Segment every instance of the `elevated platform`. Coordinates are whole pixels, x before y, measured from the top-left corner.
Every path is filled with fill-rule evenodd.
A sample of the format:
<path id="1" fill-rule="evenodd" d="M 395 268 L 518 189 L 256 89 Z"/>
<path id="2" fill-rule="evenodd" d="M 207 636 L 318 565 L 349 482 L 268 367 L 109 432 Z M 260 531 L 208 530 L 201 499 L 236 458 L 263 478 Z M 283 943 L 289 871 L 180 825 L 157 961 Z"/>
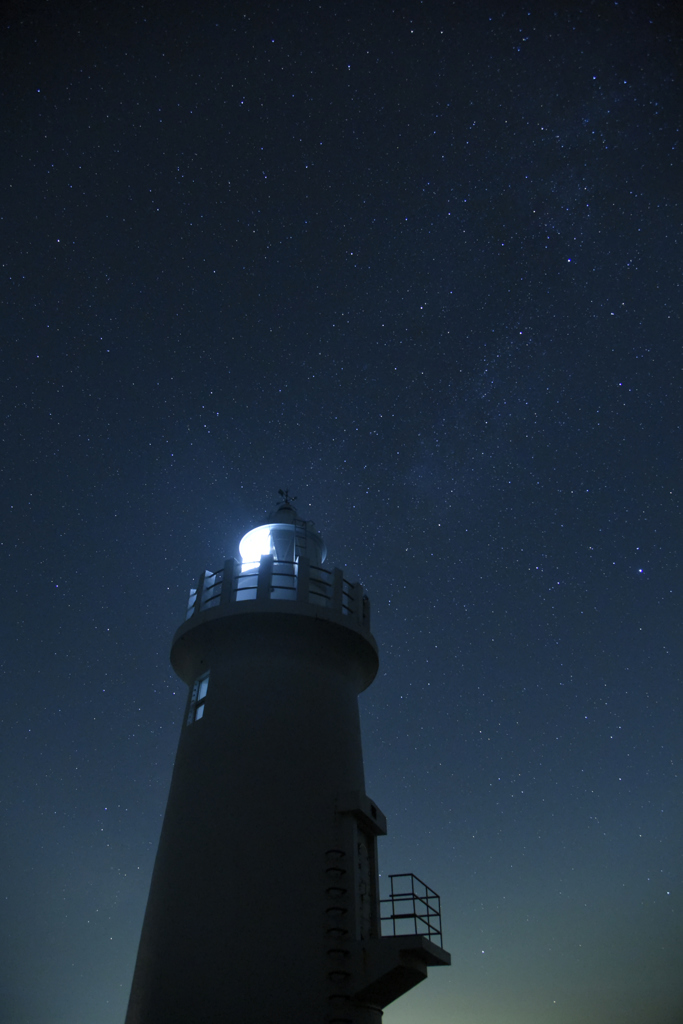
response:
<path id="1" fill-rule="evenodd" d="M 424 935 L 391 935 L 368 941 L 360 952 L 363 960 L 363 970 L 358 974 L 362 979 L 360 986 L 353 994 L 354 1001 L 382 1009 L 427 978 L 429 966 L 447 966 L 451 964 L 451 955 Z"/>

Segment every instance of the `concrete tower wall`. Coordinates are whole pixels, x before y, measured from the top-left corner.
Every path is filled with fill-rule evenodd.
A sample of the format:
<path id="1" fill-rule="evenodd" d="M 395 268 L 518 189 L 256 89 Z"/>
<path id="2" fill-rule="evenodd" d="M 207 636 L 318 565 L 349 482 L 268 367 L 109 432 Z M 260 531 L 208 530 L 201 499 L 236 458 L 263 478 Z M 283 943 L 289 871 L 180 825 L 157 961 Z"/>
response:
<path id="1" fill-rule="evenodd" d="M 448 956 L 421 935 L 380 937 L 376 836 L 386 833 L 385 817 L 365 794 L 357 695 L 372 682 L 378 667 L 377 649 L 369 630 L 369 605 L 359 586 L 344 582 L 341 572 L 314 568 L 302 554 L 295 563 L 280 563 L 264 554 L 256 571 L 238 573 L 231 560 L 221 573 L 206 573 L 191 596 L 188 619 L 175 635 L 171 663 L 190 691 L 147 905 L 126 1024 L 379 1024 L 382 1007 L 426 976 L 428 963 L 446 963 Z"/>
<path id="2" fill-rule="evenodd" d="M 327 620 L 288 614 L 254 613 L 224 617 L 199 624 L 176 643 L 175 661 L 188 685 L 209 670 L 204 716 L 183 727 L 155 868 L 128 1015 L 129 1024 L 170 1024 L 233 1019 L 241 1023 L 324 1021 L 328 994 L 325 938 L 328 922 L 328 851 L 342 850 L 350 862 L 354 858 L 345 822 L 336 809 L 354 802 L 352 794 L 365 794 L 357 695 L 375 673 L 377 661 L 373 647 L 355 632 Z M 195 1016 L 199 995 L 203 1017 Z M 346 906 L 346 925 L 354 909 Z M 227 1004 L 235 1017 L 223 1016 Z"/>

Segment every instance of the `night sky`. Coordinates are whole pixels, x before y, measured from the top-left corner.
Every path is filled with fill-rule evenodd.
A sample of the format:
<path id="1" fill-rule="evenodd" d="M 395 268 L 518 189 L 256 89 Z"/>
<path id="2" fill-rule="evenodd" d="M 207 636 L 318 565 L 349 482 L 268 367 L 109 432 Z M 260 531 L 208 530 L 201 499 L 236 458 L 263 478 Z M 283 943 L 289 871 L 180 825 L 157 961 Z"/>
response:
<path id="1" fill-rule="evenodd" d="M 328 561 L 368 587 L 382 667 L 361 705 L 368 793 L 389 817 L 389 835 L 380 842 L 381 873 L 413 871 L 441 894 L 452 963 L 385 1011 L 386 1024 L 679 1024 L 683 1020 L 681 764 L 681 231 L 682 20 L 675 3 L 315 3 L 4 3 L 2 17 L 2 520 L 4 720 L 0 1024 L 122 1024 L 186 694 L 167 662 L 170 641 L 200 570 L 219 567 L 287 486 L 327 540 Z"/>

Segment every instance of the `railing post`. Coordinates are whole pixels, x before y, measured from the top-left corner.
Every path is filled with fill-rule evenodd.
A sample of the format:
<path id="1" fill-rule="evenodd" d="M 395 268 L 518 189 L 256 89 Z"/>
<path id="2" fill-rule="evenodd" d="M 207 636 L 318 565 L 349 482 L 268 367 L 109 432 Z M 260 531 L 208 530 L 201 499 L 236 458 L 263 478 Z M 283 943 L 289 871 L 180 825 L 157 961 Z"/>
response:
<path id="1" fill-rule="evenodd" d="M 297 586 L 296 597 L 297 603 L 308 603 L 309 599 L 310 579 L 310 561 L 308 557 L 300 555 L 296 564 L 297 580 Z"/>
<path id="2" fill-rule="evenodd" d="M 221 606 L 227 604 L 233 601 L 233 593 L 235 570 L 235 558 L 230 558 L 225 561 L 223 572 L 223 582 L 220 601 Z"/>
<path id="3" fill-rule="evenodd" d="M 343 614 L 343 571 L 339 568 L 334 568 L 333 573 L 331 606 L 333 611 L 341 615 Z"/>
<path id="4" fill-rule="evenodd" d="M 273 563 L 274 559 L 273 555 L 262 555 L 260 561 L 258 576 L 256 601 L 269 601 L 271 594 Z"/>
<path id="5" fill-rule="evenodd" d="M 203 594 L 206 575 L 206 571 L 203 571 L 200 575 L 197 585 L 195 605 L 194 607 L 196 612 L 200 612 L 202 610 Z"/>

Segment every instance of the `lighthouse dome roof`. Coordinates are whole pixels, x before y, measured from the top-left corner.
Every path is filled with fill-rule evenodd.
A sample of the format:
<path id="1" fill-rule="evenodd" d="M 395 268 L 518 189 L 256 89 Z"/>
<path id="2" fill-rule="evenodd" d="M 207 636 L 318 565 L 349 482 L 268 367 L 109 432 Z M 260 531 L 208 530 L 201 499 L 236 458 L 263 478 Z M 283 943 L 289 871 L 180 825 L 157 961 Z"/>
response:
<path id="1" fill-rule="evenodd" d="M 287 492 L 280 492 L 282 497 L 263 525 L 258 526 L 245 534 L 240 542 L 239 549 L 243 564 L 243 570 L 248 565 L 257 565 L 263 555 L 273 555 L 277 561 L 296 562 L 300 556 L 307 557 L 313 565 L 320 565 L 324 562 L 327 552 L 325 543 L 314 527 L 314 523 L 299 518 L 296 510 Z"/>

